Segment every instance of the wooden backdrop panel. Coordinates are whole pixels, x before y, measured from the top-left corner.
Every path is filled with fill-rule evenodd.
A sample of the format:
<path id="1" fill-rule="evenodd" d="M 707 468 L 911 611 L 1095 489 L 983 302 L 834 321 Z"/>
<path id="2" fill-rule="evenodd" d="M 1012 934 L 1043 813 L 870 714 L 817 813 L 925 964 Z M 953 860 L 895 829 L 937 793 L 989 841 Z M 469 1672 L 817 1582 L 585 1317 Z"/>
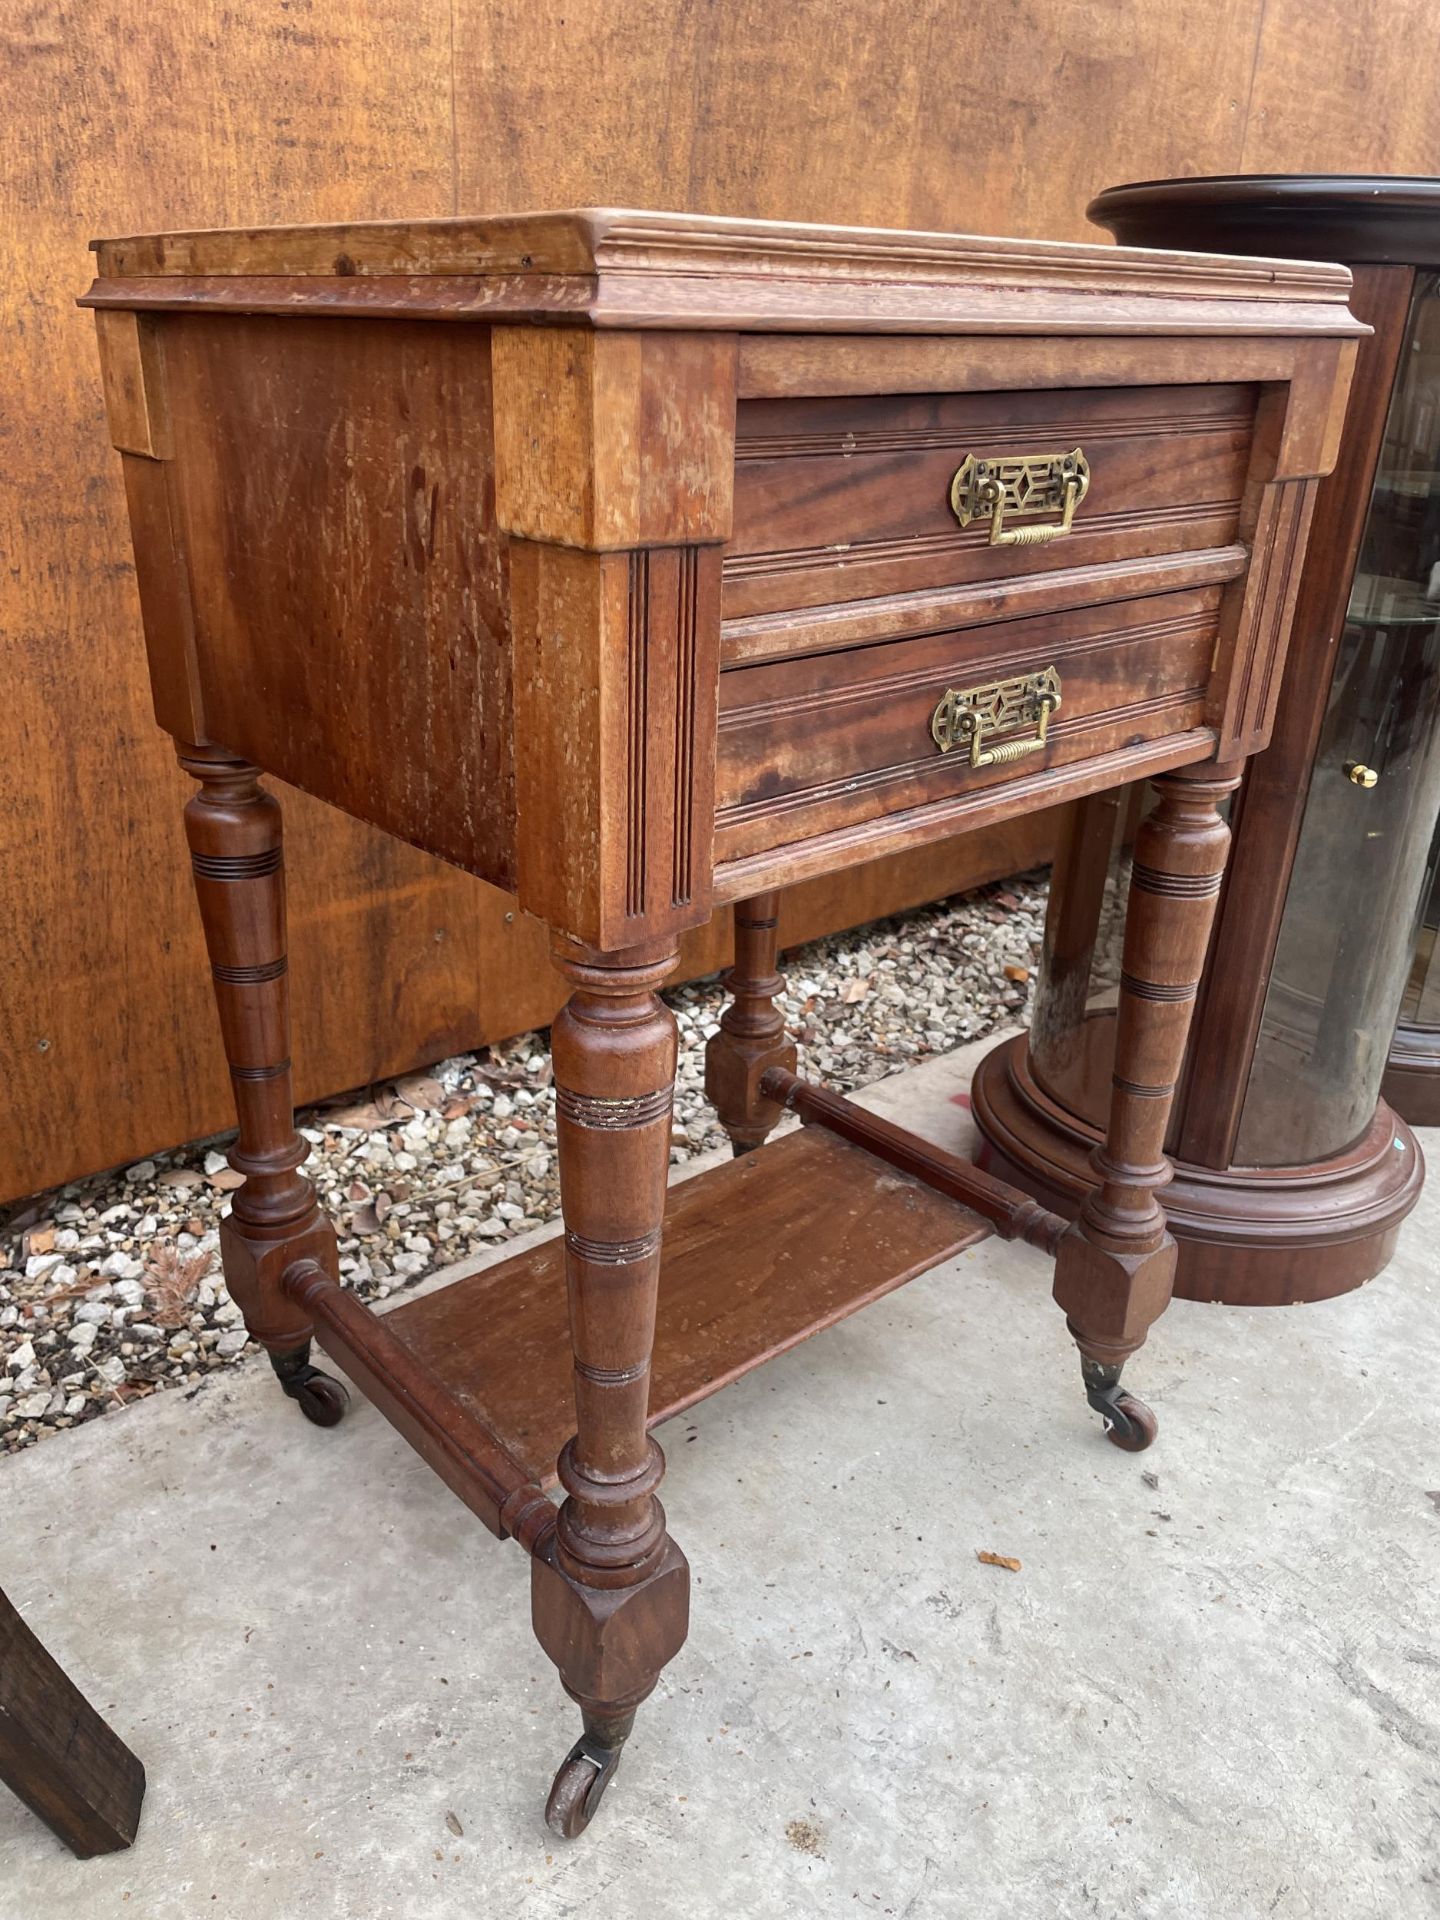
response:
<path id="1" fill-rule="evenodd" d="M 1228 168 L 1237 164 L 1263 0 L 1202 0 L 1182 10 L 1160 0 L 1023 0 L 1000 11 L 939 0 L 729 0 L 701 7 L 688 0 L 633 0 L 621 7 L 574 0 L 456 0 L 457 181 L 466 206 L 649 205 L 782 218 L 1096 240 L 1083 211 L 1094 191 L 1121 178 Z"/>
<path id="2" fill-rule="evenodd" d="M 1316 6 L 1313 0 L 1266 0 L 1241 162 L 1241 171 L 1363 172 L 1440 175 L 1440 74 L 1435 57 L 1440 45 L 1440 12 L 1432 0 L 1353 0 Z"/>
<path id="3" fill-rule="evenodd" d="M 5 748 L 0 773 L 0 911 L 7 926 L 0 989 L 0 1193 L 13 1195 L 227 1123 L 228 1099 L 179 815 L 190 790 L 150 712 L 118 462 L 108 451 L 91 316 L 72 305 L 86 284 L 89 236 L 153 225 L 340 216 L 359 205 L 441 215 L 453 207 L 448 1 L 168 9 L 126 0 L 112 8 L 42 4 L 9 10 L 0 41 L 5 119 L 0 135 L 0 217 L 8 245 L 0 305 L 0 547 L 3 551 Z M 289 802 L 296 1007 L 301 1085 L 312 1094 L 410 1064 L 426 1049 L 447 1050 L 471 1030 L 478 906 L 465 879 L 297 795 Z"/>
<path id="4" fill-rule="evenodd" d="M 0 224 L 8 246 L 0 304 L 0 643 L 6 702 L 0 770 L 0 1198 L 227 1125 L 229 1106 L 179 829 L 183 782 L 151 720 L 117 462 L 107 446 L 90 316 L 75 311 L 90 234 L 193 224 L 413 216 L 605 200 L 783 217 L 1086 238 L 1085 202 L 1114 180 L 1243 167 L 1440 171 L 1440 71 L 1427 59 L 1434 12 L 1420 0 L 1020 0 L 1002 15 L 930 0 L 626 0 L 202 0 L 180 9 L 142 0 L 28 0 L 0 18 Z M 299 1089 L 303 1098 L 349 1086 L 526 1025 L 554 991 L 533 976 L 533 933 L 517 932 L 502 898 L 299 797 L 288 807 Z M 842 921 L 913 894 L 914 876 L 871 877 Z"/>

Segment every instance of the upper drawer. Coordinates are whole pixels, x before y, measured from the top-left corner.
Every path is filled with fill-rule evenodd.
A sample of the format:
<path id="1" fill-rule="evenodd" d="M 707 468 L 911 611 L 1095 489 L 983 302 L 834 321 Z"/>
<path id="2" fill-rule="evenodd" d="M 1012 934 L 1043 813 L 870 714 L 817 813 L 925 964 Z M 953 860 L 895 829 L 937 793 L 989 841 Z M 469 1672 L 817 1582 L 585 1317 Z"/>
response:
<path id="1" fill-rule="evenodd" d="M 1224 545 L 1235 540 L 1259 388 L 1234 384 L 743 401 L 738 409 L 733 534 L 725 553 L 723 612 L 733 618 L 914 590 Z M 950 504 L 951 481 L 968 454 L 987 461 L 1067 453 L 1082 449 L 1091 479 L 1068 532 L 1047 544 L 990 545 L 991 525 L 984 515 L 962 528 Z M 1034 527 L 1059 515 L 1010 521 Z"/>

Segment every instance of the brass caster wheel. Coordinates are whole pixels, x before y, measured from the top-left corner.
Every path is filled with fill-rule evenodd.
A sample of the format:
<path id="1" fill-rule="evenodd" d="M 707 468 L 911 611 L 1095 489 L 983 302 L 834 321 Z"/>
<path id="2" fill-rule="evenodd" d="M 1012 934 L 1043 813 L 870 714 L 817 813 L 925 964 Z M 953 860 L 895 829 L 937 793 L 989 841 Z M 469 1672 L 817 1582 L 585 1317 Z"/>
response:
<path id="1" fill-rule="evenodd" d="M 341 1383 L 317 1369 L 311 1368 L 308 1376 L 295 1387 L 292 1393 L 306 1419 L 323 1428 L 335 1427 L 344 1417 L 349 1405 L 349 1394 Z"/>
<path id="2" fill-rule="evenodd" d="M 1127 1452 L 1137 1453 L 1148 1450 L 1158 1435 L 1158 1421 L 1154 1412 L 1147 1404 L 1128 1392 L 1122 1392 L 1117 1395 L 1104 1415 L 1106 1435 L 1111 1444 Z"/>
<path id="3" fill-rule="evenodd" d="M 584 1832 L 594 1815 L 619 1762 L 621 1748 L 604 1746 L 583 1735 L 558 1769 L 547 1800 L 545 1812 L 546 1825 L 559 1837 L 572 1840 Z"/>

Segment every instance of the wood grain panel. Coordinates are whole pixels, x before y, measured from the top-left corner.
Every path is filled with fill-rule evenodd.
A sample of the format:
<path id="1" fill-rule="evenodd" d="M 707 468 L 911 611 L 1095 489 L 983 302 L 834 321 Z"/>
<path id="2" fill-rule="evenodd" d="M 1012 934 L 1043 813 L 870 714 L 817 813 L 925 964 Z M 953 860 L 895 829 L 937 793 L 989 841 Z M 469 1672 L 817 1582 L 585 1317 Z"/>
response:
<path id="1" fill-rule="evenodd" d="M 1311 0 L 1266 0 L 1255 52 L 1255 70 L 1238 171 L 1415 174 L 1440 174 L 1440 73 L 1434 60 L 1438 19 L 1430 0 L 1346 0 L 1318 6 Z M 1207 164 L 1174 171 L 1225 171 Z M 1146 169 L 1143 178 L 1161 178 L 1162 169 Z"/>
<path id="2" fill-rule="evenodd" d="M 354 209 L 437 215 L 453 205 L 448 109 L 450 12 L 442 0 L 346 0 L 345 6 L 166 9 L 118 0 L 102 10 L 64 3 L 10 10 L 0 34 L 0 214 L 8 260 L 0 292 L 0 376 L 7 396 L 0 425 L 0 521 L 7 751 L 0 758 L 0 888 L 7 930 L 0 970 L 0 1066 L 5 1079 L 0 1195 L 16 1195 L 229 1123 L 229 1102 L 179 812 L 189 789 L 151 715 L 119 460 L 108 444 L 92 317 L 71 304 L 89 281 L 88 236 L 152 223 L 337 216 Z M 464 878 L 298 797 L 289 806 L 297 1068 L 302 1096 L 432 1057 L 471 1029 L 477 914 Z"/>
<path id="3" fill-rule="evenodd" d="M 1202 722 L 1222 590 L 1209 588 L 1078 610 L 1066 618 L 1061 641 L 1052 618 L 1040 617 L 881 643 L 836 656 L 825 685 L 817 688 L 812 663 L 804 658 L 729 669 L 721 679 L 716 855 L 725 862 L 909 809 L 940 803 L 1190 729 Z M 1060 671 L 1064 698 L 1042 755 L 975 769 L 962 748 L 941 755 L 930 733 L 931 715 L 948 687 L 971 687 L 1052 666 Z"/>
<path id="4" fill-rule="evenodd" d="M 1234 539 L 1258 394 L 1251 386 L 1129 388 L 1103 393 L 1064 391 L 742 403 L 738 413 L 734 528 L 725 563 L 724 611 L 728 618 L 967 580 L 1012 578 L 1187 549 L 1221 547 Z M 988 517 L 961 528 L 950 506 L 950 481 L 967 453 L 988 459 L 1067 452 L 1079 444 L 1089 463 L 1092 481 L 1070 531 L 1059 545 L 992 547 Z"/>
<path id="5" fill-rule="evenodd" d="M 1085 203 L 1108 182 L 1236 165 L 1262 0 L 1203 0 L 1183 15 L 1136 0 L 1106 7 L 1024 4 L 1006 13 L 1003 32 L 985 11 L 958 9 L 939 0 L 843 6 L 808 0 L 781 9 L 761 0 L 697 7 L 684 0 L 636 0 L 622 8 L 578 0 L 460 0 L 456 34 L 456 116 L 460 199 L 469 207 L 648 205 L 775 218 L 1086 239 Z"/>
<path id="6" fill-rule="evenodd" d="M 806 1128 L 671 1188 L 668 1198 L 647 1423 L 656 1426 L 821 1328 L 833 1324 L 991 1232 L 980 1216 L 818 1127 Z M 574 1383 L 568 1325 L 564 1236 L 559 1236 L 396 1309 L 384 1323 L 542 1485 L 554 1484 L 556 1457 L 575 1426 Z"/>
<path id="7" fill-rule="evenodd" d="M 184 550 L 223 556 L 223 564 L 193 570 L 195 645 L 205 723 L 216 739 L 329 802 L 508 888 L 515 884 L 515 812 L 507 544 L 495 528 L 489 329 L 229 316 L 169 317 L 161 330 Z M 252 698 L 257 684 L 273 691 L 263 704 Z"/>

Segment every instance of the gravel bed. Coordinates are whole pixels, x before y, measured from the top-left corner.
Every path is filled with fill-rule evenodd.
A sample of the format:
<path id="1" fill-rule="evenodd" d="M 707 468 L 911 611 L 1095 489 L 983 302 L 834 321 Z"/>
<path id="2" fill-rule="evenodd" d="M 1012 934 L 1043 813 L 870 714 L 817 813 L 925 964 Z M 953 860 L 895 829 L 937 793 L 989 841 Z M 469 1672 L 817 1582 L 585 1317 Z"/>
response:
<path id="1" fill-rule="evenodd" d="M 169 1387 L 196 1388 L 213 1372 L 259 1357 L 219 1272 L 217 1229 L 239 1177 L 228 1167 L 222 1136 L 74 1183 L 10 1209 L 0 1237 L 0 1448 L 13 1450 Z M 305 1111 L 299 1121 L 312 1150 L 307 1167 L 340 1234 L 340 1266 L 348 1287 L 372 1301 L 406 1289 L 423 1275 L 546 1222 L 558 1213 L 553 1094 L 546 1035 L 534 1033 Z M 801 1049 L 802 1072 L 850 1091 L 1025 1017 L 1042 928 L 1045 876 L 1032 874 L 808 945 L 786 956 L 785 1018 Z M 680 1163 L 725 1141 L 703 1093 L 703 1047 L 725 1003 L 717 976 L 669 992 L 682 1039 L 671 1159 Z"/>

